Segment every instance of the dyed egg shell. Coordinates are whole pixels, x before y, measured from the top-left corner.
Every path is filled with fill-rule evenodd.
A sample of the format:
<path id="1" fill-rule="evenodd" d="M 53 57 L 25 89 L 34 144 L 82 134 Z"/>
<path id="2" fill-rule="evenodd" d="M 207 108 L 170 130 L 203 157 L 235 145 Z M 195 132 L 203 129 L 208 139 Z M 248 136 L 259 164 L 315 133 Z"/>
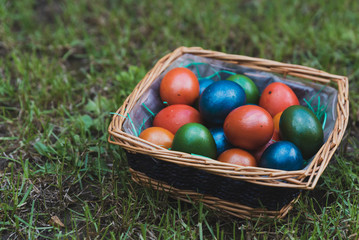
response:
<path id="1" fill-rule="evenodd" d="M 313 112 L 307 108 L 303 106 L 291 106 L 284 111 L 280 119 L 280 135 L 283 140 L 289 141 L 295 144 L 301 151 L 304 158 L 308 159 L 314 155 L 319 150 L 323 143 L 324 136 L 321 124 Z"/>
<path id="2" fill-rule="evenodd" d="M 255 158 L 259 163 L 261 157 L 262 156 L 264 151 L 271 145 L 277 141 L 273 139 L 273 136 L 270 141 L 269 141 L 264 145 L 253 151 L 251 151 L 251 153 Z"/>
<path id="3" fill-rule="evenodd" d="M 233 148 L 233 146 L 227 139 L 225 135 L 222 127 L 217 127 L 219 128 L 213 128 L 209 129 L 215 141 L 217 150 L 217 156 L 221 154 L 223 152 L 231 148 Z"/>
<path id="4" fill-rule="evenodd" d="M 201 95 L 206 88 L 210 85 L 215 82 L 213 79 L 208 78 L 204 78 L 199 80 L 200 92 L 199 96 Z M 199 98 L 197 98 L 194 104 L 194 107 L 197 109 L 199 109 Z"/>
<path id="5" fill-rule="evenodd" d="M 274 132 L 272 138 L 272 139 L 276 141 L 280 141 L 279 126 L 280 118 L 283 112 L 279 112 L 281 113 L 277 113 L 273 118 L 274 128 Z"/>
<path id="6" fill-rule="evenodd" d="M 280 112 L 278 113 L 273 117 L 274 129 L 279 131 L 279 126 L 280 118 L 283 112 Z"/>
<path id="7" fill-rule="evenodd" d="M 161 110 L 155 117 L 153 122 L 153 126 L 157 127 L 161 127 L 166 129 L 175 134 L 179 128 L 185 124 L 194 122 L 199 123 L 201 123 L 201 117 L 199 111 L 194 108 L 190 106 L 181 104 L 177 104 L 175 105 L 171 105 Z"/>
<path id="8" fill-rule="evenodd" d="M 223 129 L 226 136 L 230 143 L 237 147 L 249 150 L 254 150 L 266 144 L 271 138 L 274 130 L 272 117 L 266 110 L 258 106 L 254 105 L 244 105 L 234 110 L 229 114 L 225 120 Z"/>
<path id="9" fill-rule="evenodd" d="M 292 143 L 288 141 L 279 141 L 269 146 L 264 152 L 260 160 L 259 166 L 266 168 L 277 169 L 289 171 L 299 170 L 304 167 L 304 160 L 300 151 L 298 147 Z"/>
<path id="10" fill-rule="evenodd" d="M 229 113 L 234 109 L 240 106 L 245 104 L 245 93 L 242 87 L 235 83 L 231 81 L 226 80 L 222 80 L 214 83 L 207 87 L 201 95 L 199 103 L 199 107 L 201 115 L 208 123 L 213 124 L 222 124 Z"/>
<path id="11" fill-rule="evenodd" d="M 210 132 L 206 127 L 201 124 L 197 123 L 189 123 L 182 126 L 177 132 L 174 137 L 172 146 L 171 150 L 180 151 L 188 153 L 191 153 L 208 157 L 214 159 L 216 158 L 216 144 Z"/>
<path id="12" fill-rule="evenodd" d="M 257 166 L 256 159 L 248 152 L 244 150 L 236 148 L 232 148 L 232 149 L 227 150 L 221 154 L 218 158 L 218 161 L 223 162 L 234 164 L 242 166 L 253 166 L 253 167 Z"/>
<path id="13" fill-rule="evenodd" d="M 199 80 L 200 92 L 199 94 L 201 95 L 206 88 L 210 85 L 215 82 L 213 79 L 208 78 L 204 78 Z"/>
<path id="14" fill-rule="evenodd" d="M 297 97 L 290 87 L 283 83 L 278 82 L 274 82 L 274 83 L 269 84 L 263 91 L 259 101 L 259 106 L 260 106 L 267 110 L 271 115 L 273 117 L 278 113 L 283 111 L 290 106 L 295 105 L 299 105 L 299 101 Z"/>
<path id="15" fill-rule="evenodd" d="M 233 81 L 240 85 L 244 90 L 246 95 L 246 101 L 247 103 L 258 104 L 259 96 L 259 91 L 257 87 L 253 81 L 249 78 L 245 76 L 240 74 L 235 74 L 226 79 L 232 81 Z"/>
<path id="16" fill-rule="evenodd" d="M 193 72 L 186 68 L 174 68 L 167 73 L 162 80 L 160 86 L 160 96 L 162 101 L 166 102 L 170 105 L 177 104 L 181 104 L 192 105 L 199 96 L 199 84 L 198 80 L 196 76 Z"/>
<path id="17" fill-rule="evenodd" d="M 174 136 L 171 132 L 166 129 L 159 127 L 150 127 L 141 132 L 142 133 L 138 136 L 141 138 L 145 140 L 150 142 L 168 149 L 169 148 L 171 148 Z"/>

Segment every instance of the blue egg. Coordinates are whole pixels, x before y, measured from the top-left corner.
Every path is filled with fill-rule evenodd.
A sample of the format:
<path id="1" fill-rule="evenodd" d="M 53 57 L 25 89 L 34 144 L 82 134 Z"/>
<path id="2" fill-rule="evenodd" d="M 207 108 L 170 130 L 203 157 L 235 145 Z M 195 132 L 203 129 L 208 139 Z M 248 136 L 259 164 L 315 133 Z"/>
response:
<path id="1" fill-rule="evenodd" d="M 199 82 L 200 90 L 200 94 L 198 95 L 201 95 L 206 88 L 210 85 L 215 82 L 213 79 L 207 78 L 202 78 L 204 79 L 200 79 Z"/>
<path id="2" fill-rule="evenodd" d="M 242 87 L 238 84 L 232 81 L 225 80 L 221 80 L 213 83 L 206 88 L 203 92 L 200 97 L 199 104 L 199 108 L 201 115 L 205 120 L 211 124 L 222 124 L 229 113 L 236 108 L 245 104 L 246 102 L 246 97 L 245 92 Z"/>
<path id="3" fill-rule="evenodd" d="M 260 166 L 262 167 L 276 169 L 291 171 L 296 170 L 301 170 L 304 166 L 304 160 L 300 151 L 298 147 L 292 143 L 288 141 L 279 141 L 269 146 L 264 152 L 260 160 Z"/>
<path id="4" fill-rule="evenodd" d="M 201 95 L 206 88 L 210 85 L 215 82 L 213 79 L 208 78 L 204 78 L 199 80 L 200 91 L 199 96 Z M 199 97 L 198 97 L 193 105 L 194 108 L 198 110 L 199 110 Z"/>
<path id="5" fill-rule="evenodd" d="M 218 156 L 223 152 L 234 147 L 227 139 L 225 135 L 222 127 L 216 127 L 218 128 L 213 128 L 209 129 L 215 141 L 217 149 L 217 156 Z"/>

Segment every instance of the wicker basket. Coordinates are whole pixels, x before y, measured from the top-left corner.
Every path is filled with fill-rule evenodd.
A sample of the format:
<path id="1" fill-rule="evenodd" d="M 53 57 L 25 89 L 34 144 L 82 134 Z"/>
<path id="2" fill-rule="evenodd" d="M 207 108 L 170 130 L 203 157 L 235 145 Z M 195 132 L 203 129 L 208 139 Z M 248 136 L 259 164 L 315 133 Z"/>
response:
<path id="1" fill-rule="evenodd" d="M 168 192 L 178 198 L 185 201 L 201 201 L 209 207 L 221 210 L 242 218 L 250 218 L 265 215 L 271 217 L 281 217 L 285 216 L 299 196 L 301 191 L 314 189 L 321 175 L 325 169 L 338 146 L 344 134 L 348 122 L 349 112 L 348 79 L 345 77 L 331 74 L 311 68 L 298 65 L 287 64 L 274 61 L 206 50 L 198 47 L 181 47 L 160 59 L 152 70 L 148 72 L 142 81 L 138 84 L 113 117 L 108 129 L 109 133 L 109 142 L 120 146 L 126 150 L 132 178 L 137 183 L 151 186 L 156 189 Z M 331 83 L 338 91 L 336 111 L 337 115 L 334 127 L 327 140 L 320 149 L 306 169 L 295 171 L 286 171 L 254 167 L 239 167 L 235 165 L 220 162 L 203 157 L 175 151 L 171 151 L 150 143 L 124 131 L 123 126 L 126 117 L 132 110 L 142 95 L 151 85 L 173 62 L 184 54 L 190 54 L 211 59 L 215 59 L 266 72 L 278 74 L 285 78 L 289 75 L 295 77 L 324 84 Z"/>

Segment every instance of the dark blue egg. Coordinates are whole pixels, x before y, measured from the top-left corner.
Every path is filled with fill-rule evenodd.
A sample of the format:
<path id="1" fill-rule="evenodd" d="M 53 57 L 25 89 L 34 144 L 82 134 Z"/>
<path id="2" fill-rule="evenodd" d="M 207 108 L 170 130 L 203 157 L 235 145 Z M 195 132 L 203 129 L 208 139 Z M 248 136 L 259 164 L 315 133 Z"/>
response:
<path id="1" fill-rule="evenodd" d="M 221 127 L 217 127 L 219 128 L 213 128 L 209 129 L 215 141 L 217 149 L 217 156 L 218 156 L 223 152 L 231 148 L 234 148 L 232 144 L 228 141 L 224 134 L 223 128 Z"/>
<path id="2" fill-rule="evenodd" d="M 211 84 L 204 90 L 200 97 L 199 104 L 199 109 L 202 116 L 204 120 L 212 124 L 222 124 L 229 113 L 236 108 L 245 104 L 246 100 L 245 92 L 241 86 L 236 83 L 232 81 L 225 80 L 221 80 Z"/>
<path id="3" fill-rule="evenodd" d="M 204 79 L 200 79 L 199 82 L 200 90 L 200 94 L 198 95 L 201 95 L 206 88 L 210 85 L 215 82 L 213 79 L 207 78 L 202 78 Z"/>
<path id="4" fill-rule="evenodd" d="M 304 166 L 304 160 L 300 151 L 298 147 L 292 143 L 288 141 L 279 141 L 269 146 L 264 152 L 260 160 L 260 166 L 262 167 L 276 169 L 291 171 L 296 170 L 301 170 Z"/>

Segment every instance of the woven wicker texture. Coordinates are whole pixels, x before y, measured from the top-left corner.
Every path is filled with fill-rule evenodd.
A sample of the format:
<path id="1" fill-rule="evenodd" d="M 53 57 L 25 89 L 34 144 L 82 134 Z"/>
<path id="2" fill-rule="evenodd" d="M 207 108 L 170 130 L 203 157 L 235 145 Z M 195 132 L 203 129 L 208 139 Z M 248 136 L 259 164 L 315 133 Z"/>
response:
<path id="1" fill-rule="evenodd" d="M 338 146 L 344 134 L 348 122 L 349 112 L 348 79 L 345 77 L 331 74 L 315 69 L 298 65 L 287 64 L 274 61 L 237 55 L 228 54 L 207 50 L 197 47 L 185 48 L 187 47 L 180 47 L 173 52 L 168 54 L 158 61 L 154 68 L 148 72 L 144 78 L 139 83 L 125 101 L 123 105 L 116 111 L 118 115 L 114 115 L 108 129 L 110 135 L 109 142 L 120 146 L 130 152 L 148 155 L 160 160 L 177 164 L 181 166 L 191 167 L 205 171 L 215 175 L 223 176 L 229 178 L 243 180 L 251 183 L 274 187 L 278 187 L 302 189 L 313 189 L 316 185 L 321 175 L 325 169 Z M 186 53 L 204 57 L 216 59 L 263 71 L 277 73 L 285 77 L 289 75 L 321 83 L 333 83 L 338 90 L 337 113 L 337 117 L 334 128 L 328 139 L 323 145 L 310 164 L 305 170 L 291 171 L 286 171 L 254 167 L 241 167 L 234 165 L 220 162 L 199 156 L 194 156 L 186 153 L 167 150 L 124 132 L 122 128 L 125 119 L 119 115 L 125 116 L 131 111 L 141 96 L 157 77 L 176 59 Z"/>
<path id="2" fill-rule="evenodd" d="M 154 189 L 168 192 L 180 199 L 198 201 L 202 201 L 210 207 L 225 211 L 233 215 L 243 218 L 259 217 L 265 215 L 271 217 L 283 217 L 292 206 L 291 205 L 300 195 L 301 190 L 284 188 L 263 186 L 212 174 L 195 168 L 180 166 L 176 164 L 158 160 L 146 155 L 140 154 L 132 154 L 128 153 L 127 157 L 130 167 L 132 178 L 137 182 L 144 185 L 151 185 Z"/>
<path id="3" fill-rule="evenodd" d="M 278 211 L 272 211 L 262 208 L 254 208 L 244 205 L 233 202 L 227 201 L 216 197 L 200 194 L 194 191 L 190 190 L 184 190 L 178 189 L 169 185 L 164 182 L 159 181 L 149 178 L 145 174 L 129 169 L 132 175 L 132 179 L 136 182 L 142 185 L 151 187 L 157 190 L 164 191 L 170 194 L 176 198 L 186 202 L 192 203 L 196 201 L 201 201 L 205 205 L 210 208 L 218 210 L 240 218 L 247 219 L 257 218 L 261 217 L 278 218 L 282 218 L 287 215 L 288 211 L 292 209 L 294 203 L 298 200 L 300 196 L 296 197 L 289 203 L 283 207 Z"/>

